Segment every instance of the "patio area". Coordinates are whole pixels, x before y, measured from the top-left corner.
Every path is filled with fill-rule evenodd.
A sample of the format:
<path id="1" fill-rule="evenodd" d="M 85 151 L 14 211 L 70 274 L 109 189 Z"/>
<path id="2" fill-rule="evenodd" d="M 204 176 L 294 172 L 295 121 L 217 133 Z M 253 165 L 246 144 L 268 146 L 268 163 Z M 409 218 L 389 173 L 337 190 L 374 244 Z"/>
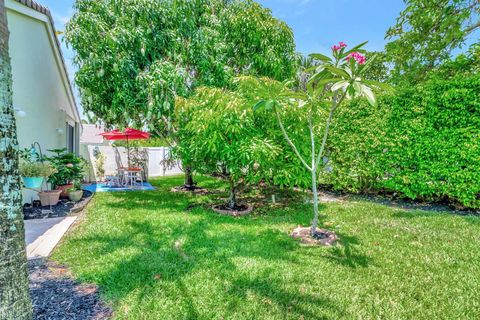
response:
<path id="1" fill-rule="evenodd" d="M 137 183 L 134 185 L 112 185 L 105 183 L 94 183 L 83 186 L 83 189 L 89 191 L 93 193 L 102 192 L 106 192 L 139 191 L 151 191 L 156 189 L 148 182 L 144 182 L 142 183 Z"/>

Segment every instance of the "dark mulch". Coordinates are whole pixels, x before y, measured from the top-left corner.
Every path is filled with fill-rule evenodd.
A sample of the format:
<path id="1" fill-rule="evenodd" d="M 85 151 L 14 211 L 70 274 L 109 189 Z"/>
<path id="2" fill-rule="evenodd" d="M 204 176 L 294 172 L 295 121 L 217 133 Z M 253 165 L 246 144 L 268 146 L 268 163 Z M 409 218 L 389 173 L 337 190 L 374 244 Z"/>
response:
<path id="1" fill-rule="evenodd" d="M 30 262 L 29 267 L 30 291 L 32 299 L 34 318 L 36 320 L 58 320 L 62 319 L 77 320 L 94 320 L 107 319 L 112 316 L 112 310 L 100 300 L 97 287 L 93 285 L 81 285 L 72 280 L 66 268 L 54 264 L 50 262 L 44 263 L 40 263 Z"/>
<path id="2" fill-rule="evenodd" d="M 194 186 L 193 188 L 191 187 L 182 186 L 178 186 L 171 189 L 171 192 L 175 192 L 190 193 L 204 195 L 211 194 L 211 192 L 207 189 L 199 187 Z"/>
<path id="3" fill-rule="evenodd" d="M 89 202 L 91 197 L 92 197 L 93 193 L 85 190 L 81 201 L 77 203 L 70 201 L 67 199 L 61 199 L 57 205 L 51 207 L 49 206 L 41 206 L 36 200 L 33 205 L 25 204 L 23 210 L 25 220 L 32 219 L 40 219 L 58 217 L 63 217 L 67 216 L 78 208 L 82 208 Z"/>
<path id="4" fill-rule="evenodd" d="M 414 200 L 400 197 L 397 193 L 382 192 L 359 194 L 352 194 L 327 190 L 328 191 L 322 190 L 321 195 L 340 200 L 353 200 L 368 201 L 392 207 L 410 210 L 420 210 L 436 212 L 446 212 L 451 214 L 464 216 L 469 215 L 480 216 L 480 209 L 471 209 L 462 207 L 457 203 L 452 200 L 447 198 L 439 199 L 435 201 Z"/>

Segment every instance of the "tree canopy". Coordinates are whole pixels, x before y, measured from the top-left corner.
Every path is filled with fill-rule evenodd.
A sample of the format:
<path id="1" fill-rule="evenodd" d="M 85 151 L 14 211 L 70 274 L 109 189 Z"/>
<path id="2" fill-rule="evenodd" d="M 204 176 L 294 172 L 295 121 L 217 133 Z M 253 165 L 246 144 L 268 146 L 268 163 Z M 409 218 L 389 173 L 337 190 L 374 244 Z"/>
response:
<path id="1" fill-rule="evenodd" d="M 451 56 L 452 51 L 465 44 L 468 37 L 480 28 L 480 2 L 476 0 L 405 0 L 407 6 L 398 18 L 396 24 L 387 31 L 386 38 L 392 40 L 386 47 L 388 59 L 394 62 L 394 74 L 408 81 L 422 80 L 427 72 L 440 64 Z"/>
<path id="2" fill-rule="evenodd" d="M 190 95 L 196 87 L 205 86 L 228 88 L 236 75 L 243 74 L 266 76 L 280 80 L 291 77 L 295 71 L 295 48 L 292 31 L 285 23 L 273 18 L 269 10 L 250 0 L 235 1 L 217 0 L 177 0 L 159 1 L 137 0 L 75 0 L 75 13 L 66 28 L 66 42 L 76 50 L 75 62 L 79 67 L 76 77 L 85 111 L 96 121 L 102 121 L 108 126 L 147 126 L 156 133 L 165 135 L 170 129 L 175 97 Z"/>

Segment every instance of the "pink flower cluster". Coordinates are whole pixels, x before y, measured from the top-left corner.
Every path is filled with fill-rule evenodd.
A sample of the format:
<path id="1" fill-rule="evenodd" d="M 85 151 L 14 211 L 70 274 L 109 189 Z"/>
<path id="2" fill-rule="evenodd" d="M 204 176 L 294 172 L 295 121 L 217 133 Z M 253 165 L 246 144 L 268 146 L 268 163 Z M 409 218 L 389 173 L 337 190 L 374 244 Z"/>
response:
<path id="1" fill-rule="evenodd" d="M 341 50 L 343 48 L 347 47 L 347 43 L 346 45 L 345 43 L 341 41 L 338 45 L 334 45 L 332 46 L 332 50 L 337 51 Z"/>
<path id="2" fill-rule="evenodd" d="M 351 52 L 346 58 L 347 61 L 351 61 L 349 60 L 352 59 L 352 58 L 356 60 L 360 65 L 362 65 L 366 63 L 366 57 L 361 54 L 362 53 L 356 52 Z"/>

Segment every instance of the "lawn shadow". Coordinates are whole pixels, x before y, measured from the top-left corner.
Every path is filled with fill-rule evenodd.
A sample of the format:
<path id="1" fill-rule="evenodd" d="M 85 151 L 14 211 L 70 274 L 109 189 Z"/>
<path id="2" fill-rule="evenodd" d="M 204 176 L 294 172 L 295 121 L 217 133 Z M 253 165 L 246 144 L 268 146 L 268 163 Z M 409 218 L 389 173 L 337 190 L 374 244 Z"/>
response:
<path id="1" fill-rule="evenodd" d="M 343 266 L 349 267 L 354 269 L 357 268 L 365 268 L 369 266 L 372 262 L 371 258 L 363 254 L 361 254 L 357 247 L 361 245 L 360 244 L 358 238 L 354 236 L 349 236 L 337 232 L 338 237 L 339 235 L 340 242 L 337 246 L 331 247 L 326 258 Z"/>
<path id="2" fill-rule="evenodd" d="M 456 217 L 460 217 L 464 219 L 468 223 L 476 225 L 480 224 L 480 215 L 476 213 L 468 212 L 464 212 L 458 211 L 454 213 L 447 211 L 431 211 L 419 210 L 403 210 L 394 212 L 392 216 L 396 218 L 412 219 L 419 218 L 437 218 L 441 215 L 449 218 Z"/>
<path id="3" fill-rule="evenodd" d="M 186 193 L 171 193 L 170 188 L 182 180 L 176 179 L 164 184 L 160 181 L 155 182 L 156 191 L 129 192 L 112 193 L 98 200 L 100 205 L 111 210 L 109 214 L 112 219 L 123 219 L 121 224 L 114 223 L 115 233 L 101 226 L 95 233 L 71 238 L 69 242 L 72 247 L 88 248 L 89 262 L 92 266 L 78 276 L 87 281 L 94 281 L 107 292 L 106 296 L 113 301 L 119 301 L 135 291 L 138 299 L 157 294 L 160 286 L 175 287 L 177 292 L 165 292 L 169 299 L 178 299 L 178 304 L 182 304 L 187 317 L 193 319 L 202 318 L 202 312 L 195 307 L 196 301 L 186 282 L 190 275 L 209 269 L 213 281 L 231 284 L 226 294 L 243 297 L 251 290 L 279 307 L 286 316 L 290 311 L 309 319 L 326 319 L 323 315 L 312 312 L 304 305 L 319 305 L 335 314 L 343 312 L 322 291 L 312 294 L 290 292 L 285 289 L 281 279 L 276 279 L 268 274 L 251 279 L 241 266 L 244 261 L 254 261 L 262 266 L 280 263 L 295 265 L 302 263 L 297 252 L 310 250 L 298 245 L 283 228 L 286 224 L 294 226 L 299 224 L 308 225 L 311 218 L 310 209 L 293 215 L 282 207 L 263 214 L 236 218 L 220 215 L 200 207 L 194 207 L 188 210 L 192 203 L 204 203 L 210 196 L 197 196 Z M 316 248 L 327 252 L 320 257 L 351 268 L 368 267 L 369 258 L 360 254 L 357 249 L 359 242 L 356 237 L 340 235 L 342 246 L 326 249 Z M 137 209 L 147 210 L 135 212 L 128 216 L 129 211 Z M 321 205 L 320 211 L 326 210 L 327 205 Z"/>
<path id="4" fill-rule="evenodd" d="M 116 299 L 120 299 L 134 290 L 146 290 L 157 283 L 159 277 L 162 281 L 173 282 L 177 285 L 186 275 L 199 270 L 215 270 L 217 276 L 222 276 L 224 269 L 228 274 L 233 272 L 238 268 L 233 261 L 239 257 L 264 260 L 296 262 L 295 258 L 288 253 L 298 248 L 295 242 L 287 235 L 277 230 L 269 229 L 259 229 L 252 232 L 239 231 L 235 224 L 241 225 L 241 219 L 218 217 L 220 219 L 209 219 L 205 218 L 186 224 L 175 222 L 162 224 L 162 228 L 169 231 L 164 233 L 150 221 L 127 221 L 126 230 L 117 234 L 97 234 L 70 240 L 72 246 L 87 247 L 92 257 L 98 257 L 92 264 L 103 264 L 101 271 L 96 270 L 95 274 L 82 276 L 86 281 L 95 281 L 100 287 L 107 288 Z M 116 251 L 135 252 L 128 255 L 122 253 L 121 257 L 115 257 Z M 215 232 L 211 230 L 221 230 L 220 225 L 230 228 L 232 232 L 225 231 Z"/>
<path id="5" fill-rule="evenodd" d="M 243 299 L 247 299 L 249 295 L 252 291 L 257 295 L 261 297 L 260 301 L 267 305 L 279 307 L 286 318 L 294 313 L 301 319 L 330 319 L 330 317 L 309 310 L 304 305 L 315 305 L 334 313 L 343 315 L 345 311 L 340 309 L 339 305 L 334 303 L 331 299 L 325 297 L 328 293 L 328 287 L 323 290 L 320 287 L 316 293 L 306 293 L 302 287 L 298 287 L 296 292 L 288 291 L 283 286 L 281 281 L 266 274 L 261 277 L 256 277 L 252 279 L 247 273 L 236 278 L 230 289 L 226 292 L 233 296 Z"/>

